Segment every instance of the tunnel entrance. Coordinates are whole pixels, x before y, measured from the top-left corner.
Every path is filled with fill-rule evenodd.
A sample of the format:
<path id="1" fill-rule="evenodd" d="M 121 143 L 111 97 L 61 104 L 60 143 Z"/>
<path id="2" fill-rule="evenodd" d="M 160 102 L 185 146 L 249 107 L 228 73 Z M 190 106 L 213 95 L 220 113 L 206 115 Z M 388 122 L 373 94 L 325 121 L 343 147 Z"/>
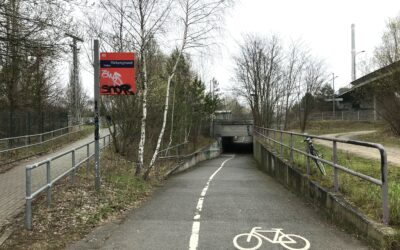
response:
<path id="1" fill-rule="evenodd" d="M 222 147 L 222 152 L 225 153 L 246 154 L 252 154 L 253 152 L 253 143 L 252 138 L 251 136 L 247 136 L 245 137 L 221 137 Z"/>

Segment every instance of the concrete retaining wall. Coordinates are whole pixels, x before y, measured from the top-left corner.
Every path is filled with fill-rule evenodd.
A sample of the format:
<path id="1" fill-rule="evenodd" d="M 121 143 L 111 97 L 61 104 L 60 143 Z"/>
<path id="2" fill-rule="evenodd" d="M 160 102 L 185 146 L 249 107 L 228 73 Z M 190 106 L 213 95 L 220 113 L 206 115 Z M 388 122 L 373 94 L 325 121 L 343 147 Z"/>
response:
<path id="1" fill-rule="evenodd" d="M 211 145 L 199 150 L 192 154 L 188 156 L 186 160 L 182 163 L 178 165 L 172 170 L 166 174 L 166 177 L 175 174 L 182 172 L 194 166 L 200 162 L 218 157 L 221 153 L 221 150 L 220 145 L 217 141 L 212 144 Z"/>
<path id="2" fill-rule="evenodd" d="M 341 195 L 330 192 L 315 182 L 309 179 L 307 175 L 300 172 L 297 168 L 290 166 L 289 162 L 285 161 L 278 157 L 276 153 L 270 151 L 254 137 L 253 148 L 253 155 L 258 164 L 258 167 L 293 192 L 309 201 L 317 207 L 318 207 L 322 214 L 332 222 L 342 227 L 348 231 L 356 234 L 378 249 L 400 249 L 400 236 L 393 228 L 385 226 L 381 223 L 375 222 L 367 218 L 362 213 L 345 201 Z"/>

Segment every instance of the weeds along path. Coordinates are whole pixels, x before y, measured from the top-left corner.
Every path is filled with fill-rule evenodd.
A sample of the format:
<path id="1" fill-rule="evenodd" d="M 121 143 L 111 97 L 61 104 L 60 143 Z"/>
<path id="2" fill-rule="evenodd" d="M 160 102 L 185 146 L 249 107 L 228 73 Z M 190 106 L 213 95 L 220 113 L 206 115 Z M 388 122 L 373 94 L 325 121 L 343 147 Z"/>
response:
<path id="1" fill-rule="evenodd" d="M 92 134 L 82 139 L 66 145 L 56 151 L 37 158 L 22 162 L 5 173 L 0 174 L 0 228 L 12 222 L 12 218 L 23 210 L 25 202 L 25 169 L 27 165 L 31 165 L 62 153 L 92 141 L 94 138 L 93 134 Z M 67 157 L 62 157 L 56 160 L 52 164 L 52 177 L 53 179 L 71 167 L 71 156 Z M 32 180 L 33 192 L 46 182 L 45 178 L 46 178 L 45 168 L 42 167 L 32 172 Z M 76 162 L 78 162 L 86 157 L 86 148 L 83 149 L 76 152 Z M 103 136 L 108 134 L 108 129 L 101 129 L 99 133 Z M 92 153 L 94 149 L 93 143 L 90 148 L 90 153 Z"/>
<path id="2" fill-rule="evenodd" d="M 338 143 L 338 149 L 340 150 L 347 151 L 352 154 L 353 154 L 369 159 L 380 160 L 380 155 L 377 149 L 375 149 L 346 144 Z M 395 147 L 389 147 L 385 146 L 385 151 L 386 149 L 388 163 L 395 166 L 400 167 L 400 149 Z M 353 139 L 353 137 L 360 135 L 367 134 L 375 132 L 374 130 L 370 130 L 366 131 L 359 131 L 333 134 L 329 134 L 321 135 L 327 137 L 331 137 L 343 139 Z M 319 140 L 315 140 L 315 143 L 329 147 L 332 147 L 332 143 L 327 141 Z"/>

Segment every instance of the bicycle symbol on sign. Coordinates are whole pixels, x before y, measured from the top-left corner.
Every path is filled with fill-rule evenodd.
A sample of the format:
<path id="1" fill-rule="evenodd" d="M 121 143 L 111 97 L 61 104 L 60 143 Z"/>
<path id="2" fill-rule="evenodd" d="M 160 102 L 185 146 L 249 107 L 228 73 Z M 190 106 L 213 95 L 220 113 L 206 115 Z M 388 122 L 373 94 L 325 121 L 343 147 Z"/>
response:
<path id="1" fill-rule="evenodd" d="M 237 235 L 233 238 L 233 243 L 236 248 L 240 250 L 255 250 L 259 248 L 262 244 L 262 239 L 264 239 L 271 243 L 275 244 L 279 244 L 287 249 L 292 250 L 306 250 L 310 248 L 310 244 L 308 240 L 298 235 L 292 234 L 286 234 L 281 231 L 284 229 L 274 228 L 268 230 L 264 230 L 260 227 L 253 227 L 249 233 L 245 233 Z M 274 237 L 270 238 L 264 235 L 266 233 L 274 233 Z"/>

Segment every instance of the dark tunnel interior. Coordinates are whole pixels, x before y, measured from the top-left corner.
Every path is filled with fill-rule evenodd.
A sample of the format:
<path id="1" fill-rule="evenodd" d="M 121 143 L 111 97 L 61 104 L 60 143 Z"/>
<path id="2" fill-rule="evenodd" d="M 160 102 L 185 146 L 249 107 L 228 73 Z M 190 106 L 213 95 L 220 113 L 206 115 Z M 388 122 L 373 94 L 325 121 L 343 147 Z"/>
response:
<path id="1" fill-rule="evenodd" d="M 253 139 L 251 137 L 247 138 L 235 137 L 221 137 L 222 147 L 222 152 L 225 153 L 246 154 L 252 154 L 253 152 L 253 144 L 251 139 Z"/>

